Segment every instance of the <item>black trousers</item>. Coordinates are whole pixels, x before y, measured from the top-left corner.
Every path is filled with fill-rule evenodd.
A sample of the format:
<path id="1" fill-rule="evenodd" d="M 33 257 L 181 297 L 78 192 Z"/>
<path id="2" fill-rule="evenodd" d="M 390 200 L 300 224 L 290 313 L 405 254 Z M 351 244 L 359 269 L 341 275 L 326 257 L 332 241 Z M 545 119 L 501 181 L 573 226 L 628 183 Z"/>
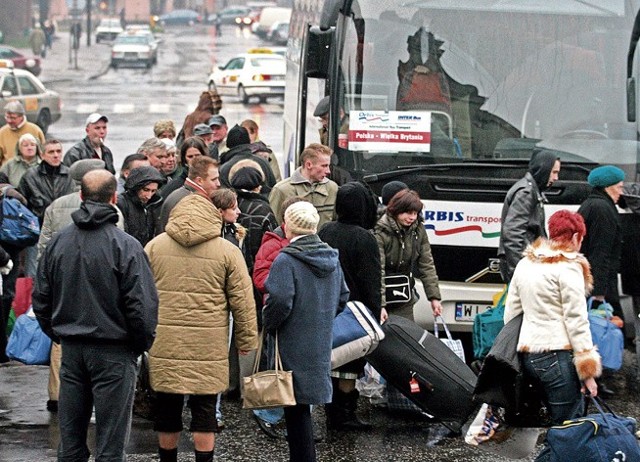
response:
<path id="1" fill-rule="evenodd" d="M 288 437 L 287 436 L 290 453 L 290 462 L 316 462 L 316 452 L 313 431 L 310 405 L 304 404 L 297 404 L 299 405 L 284 408 L 284 412 Z"/>

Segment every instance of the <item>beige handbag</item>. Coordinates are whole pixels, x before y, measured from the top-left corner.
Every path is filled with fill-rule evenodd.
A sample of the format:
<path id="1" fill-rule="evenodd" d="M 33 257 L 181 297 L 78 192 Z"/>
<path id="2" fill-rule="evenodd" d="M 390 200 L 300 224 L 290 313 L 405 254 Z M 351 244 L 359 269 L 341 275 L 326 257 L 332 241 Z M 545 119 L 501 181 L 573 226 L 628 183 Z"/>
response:
<path id="1" fill-rule="evenodd" d="M 293 373 L 290 371 L 283 371 L 281 359 L 279 351 L 277 332 L 275 338 L 275 370 L 270 370 L 258 372 L 260 359 L 264 340 L 264 331 L 260 337 L 259 345 L 254 363 L 253 374 L 243 379 L 243 409 L 265 409 L 277 407 L 292 406 L 296 405 L 293 384 Z"/>

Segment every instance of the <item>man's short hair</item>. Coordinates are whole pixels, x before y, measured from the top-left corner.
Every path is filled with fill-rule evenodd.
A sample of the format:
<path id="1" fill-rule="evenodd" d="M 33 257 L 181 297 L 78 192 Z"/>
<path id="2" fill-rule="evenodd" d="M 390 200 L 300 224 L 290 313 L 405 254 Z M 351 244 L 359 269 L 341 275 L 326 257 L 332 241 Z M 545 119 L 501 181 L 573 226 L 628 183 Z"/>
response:
<path id="1" fill-rule="evenodd" d="M 305 148 L 300 155 L 300 165 L 303 166 L 307 160 L 314 161 L 321 155 L 326 155 L 331 156 L 333 152 L 330 148 L 321 144 L 317 143 L 312 143 Z"/>
<path id="2" fill-rule="evenodd" d="M 46 146 L 54 144 L 58 144 L 62 146 L 62 142 L 57 139 L 53 138 L 49 138 L 47 139 L 46 139 L 43 145 L 43 151 L 47 150 L 46 149 Z"/>
<path id="3" fill-rule="evenodd" d="M 191 164 L 189 165 L 188 178 L 194 181 L 198 177 L 202 178 L 206 178 L 208 174 L 210 167 L 213 166 L 218 167 L 219 163 L 215 160 L 207 156 L 199 156 L 192 160 Z"/>
<path id="4" fill-rule="evenodd" d="M 144 154 L 140 153 L 134 153 L 136 154 L 131 154 L 125 157 L 121 169 L 126 171 L 131 169 L 131 164 L 132 166 L 135 161 L 145 161 L 148 159 L 147 158 Z"/>
<path id="5" fill-rule="evenodd" d="M 157 149 L 161 149 L 166 151 L 166 145 L 158 138 L 154 137 L 148 139 L 144 141 L 142 145 L 138 148 L 137 153 L 147 155 L 151 153 Z"/>
<path id="6" fill-rule="evenodd" d="M 117 182 L 115 176 L 108 171 L 100 169 L 88 172 L 83 176 L 81 184 L 81 192 L 83 201 L 91 201 L 101 203 L 110 203 L 117 189 Z"/>
<path id="7" fill-rule="evenodd" d="M 10 102 L 6 104 L 4 110 L 5 114 L 8 113 L 16 114 L 25 115 L 25 109 L 23 105 L 18 101 L 10 101 Z"/>

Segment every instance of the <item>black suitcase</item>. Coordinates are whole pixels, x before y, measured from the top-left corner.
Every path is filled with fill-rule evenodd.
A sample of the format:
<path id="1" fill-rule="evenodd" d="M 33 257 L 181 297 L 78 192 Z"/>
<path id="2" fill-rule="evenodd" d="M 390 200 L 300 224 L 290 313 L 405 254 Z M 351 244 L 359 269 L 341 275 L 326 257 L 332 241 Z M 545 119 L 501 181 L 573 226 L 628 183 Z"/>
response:
<path id="1" fill-rule="evenodd" d="M 440 421 L 452 431 L 458 432 L 477 407 L 472 398 L 476 382 L 476 375 L 456 354 L 437 338 L 413 322 L 398 316 L 390 315 L 388 319 L 382 326 L 385 336 L 376 349 L 366 358 L 387 381 L 427 413 Z"/>

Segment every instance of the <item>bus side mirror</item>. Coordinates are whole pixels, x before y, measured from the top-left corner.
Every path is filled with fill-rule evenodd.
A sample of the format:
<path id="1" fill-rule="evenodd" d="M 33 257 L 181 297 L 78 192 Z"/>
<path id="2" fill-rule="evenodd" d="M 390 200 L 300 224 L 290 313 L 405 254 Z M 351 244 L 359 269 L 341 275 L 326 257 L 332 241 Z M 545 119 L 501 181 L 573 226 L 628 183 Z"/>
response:
<path id="1" fill-rule="evenodd" d="M 627 120 L 630 122 L 636 122 L 636 86 L 634 77 L 627 78 Z"/>
<path id="2" fill-rule="evenodd" d="M 306 77 L 310 78 L 329 79 L 330 56 L 334 32 L 333 28 L 326 30 L 322 30 L 317 26 L 312 26 L 308 32 L 308 37 L 306 55 L 306 68 L 305 73 Z"/>

